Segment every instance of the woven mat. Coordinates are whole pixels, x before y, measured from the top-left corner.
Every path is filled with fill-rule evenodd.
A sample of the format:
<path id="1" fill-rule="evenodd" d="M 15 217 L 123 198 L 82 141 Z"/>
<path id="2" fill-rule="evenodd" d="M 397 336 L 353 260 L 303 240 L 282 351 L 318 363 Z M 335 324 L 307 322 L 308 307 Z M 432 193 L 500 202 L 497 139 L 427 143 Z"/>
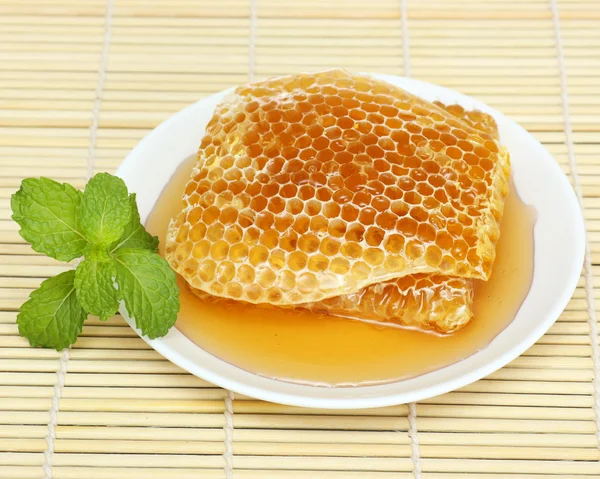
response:
<path id="1" fill-rule="evenodd" d="M 598 431 L 598 344 L 593 278 L 600 270 L 600 6 L 597 0 L 425 0 L 158 0 L 0 0 L 0 452 L 0 478 L 112 479 L 193 478 L 257 479 L 346 478 L 562 478 L 600 477 L 600 451 Z M 171 114 L 213 92 L 254 78 L 331 66 L 411 76 L 457 89 L 505 112 L 533 133 L 554 155 L 584 200 L 590 245 L 586 268 L 571 303 L 552 329 L 522 357 L 487 378 L 458 391 L 420 403 L 367 411 L 339 413 L 279 406 L 232 395 L 182 371 L 153 352 L 118 316 L 105 323 L 89 320 L 75 348 L 64 354 L 32 348 L 17 334 L 16 310 L 42 280 L 65 269 L 53 260 L 34 254 L 19 236 L 10 218 L 9 198 L 24 176 L 43 175 L 82 186 L 93 171 L 113 171 L 140 138 Z"/>

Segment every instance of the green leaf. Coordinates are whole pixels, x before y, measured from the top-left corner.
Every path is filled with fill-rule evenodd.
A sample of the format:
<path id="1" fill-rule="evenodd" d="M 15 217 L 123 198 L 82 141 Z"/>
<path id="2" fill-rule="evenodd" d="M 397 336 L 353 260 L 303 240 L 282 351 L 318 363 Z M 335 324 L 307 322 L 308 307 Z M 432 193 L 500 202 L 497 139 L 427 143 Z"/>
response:
<path id="1" fill-rule="evenodd" d="M 114 251 L 119 248 L 130 248 L 147 249 L 158 253 L 158 245 L 159 241 L 157 237 L 152 235 L 146 231 L 143 225 L 141 224 L 135 194 L 130 194 L 129 198 L 131 209 L 130 217 L 123 234 L 116 245 L 111 249 Z"/>
<path id="2" fill-rule="evenodd" d="M 126 186 L 122 179 L 106 173 L 98 173 L 89 181 L 84 190 L 80 211 L 80 224 L 86 238 L 92 243 L 108 245 L 116 241 L 121 237 L 130 218 L 131 207 Z"/>
<path id="3" fill-rule="evenodd" d="M 21 306 L 17 321 L 20 335 L 28 339 L 32 346 L 40 346 L 62 350 L 75 342 L 82 329 L 83 323 L 87 315 L 77 300 L 74 283 L 75 271 L 67 271 L 44 281 L 39 288 L 30 294 L 30 299 Z"/>
<path id="4" fill-rule="evenodd" d="M 79 264 L 76 270 L 75 279 L 75 285 L 77 297 L 82 307 L 89 313 L 98 317 L 104 321 L 108 319 L 115 314 L 119 306 L 118 293 L 114 285 L 116 274 L 116 270 L 114 261 L 106 252 L 95 247 L 91 248 L 84 261 Z"/>
<path id="5" fill-rule="evenodd" d="M 115 256 L 118 288 L 123 299 L 129 315 L 134 319 L 137 327 L 151 339 L 164 336 L 175 323 L 179 309 L 179 290 L 176 283 L 176 275 L 164 258 L 153 252 L 146 250 L 127 248 L 123 248 L 116 251 Z"/>
<path id="6" fill-rule="evenodd" d="M 47 255 L 61 261 L 70 261 L 81 256 L 87 244 L 78 222 L 78 212 L 82 199 L 82 193 L 70 185 L 59 183 L 54 180 L 43 178 L 29 178 L 22 181 L 20 189 L 11 198 L 12 219 L 18 223 L 21 228 L 19 233 L 32 247 L 36 251 Z"/>

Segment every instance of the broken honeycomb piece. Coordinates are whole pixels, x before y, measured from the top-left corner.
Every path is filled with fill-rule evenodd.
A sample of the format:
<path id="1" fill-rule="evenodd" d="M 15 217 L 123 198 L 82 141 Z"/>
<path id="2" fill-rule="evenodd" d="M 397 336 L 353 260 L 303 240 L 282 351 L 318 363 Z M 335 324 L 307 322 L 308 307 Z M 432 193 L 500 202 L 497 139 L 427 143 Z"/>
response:
<path id="1" fill-rule="evenodd" d="M 198 161 L 183 194 L 184 209 L 170 224 L 165 254 L 173 269 L 182 275 L 190 285 L 214 295 L 248 302 L 281 305 L 321 301 L 329 297 L 354 293 L 369 285 L 416 273 L 441 273 L 456 277 L 488 279 L 492 267 L 509 172 L 509 158 L 492 133 L 481 128 L 467 115 L 468 121 L 386 82 L 337 70 L 289 76 L 239 87 L 217 107 L 200 146 Z"/>
<path id="2" fill-rule="evenodd" d="M 411 327 L 423 330 L 431 330 L 444 334 L 452 333 L 460 329 L 472 319 L 473 281 L 465 278 L 454 278 L 439 274 L 415 274 L 389 281 L 370 285 L 355 293 L 329 298 L 316 303 L 308 303 L 305 307 L 311 311 L 354 319 L 366 320 Z"/>
<path id="3" fill-rule="evenodd" d="M 290 308 L 352 319 L 373 321 L 379 323 L 410 327 L 422 330 L 429 330 L 444 334 L 452 333 L 460 329 L 468 323 L 473 315 L 471 307 L 473 298 L 473 280 L 461 278 L 454 278 L 439 274 L 416 274 L 389 281 L 370 285 L 355 293 L 330 298 L 317 302 L 283 306 L 278 307 Z M 201 290 L 189 287 L 190 291 L 204 301 L 218 301 L 231 302 L 232 300 L 213 296 Z M 259 307 L 273 308 L 273 305 L 261 303 Z"/>

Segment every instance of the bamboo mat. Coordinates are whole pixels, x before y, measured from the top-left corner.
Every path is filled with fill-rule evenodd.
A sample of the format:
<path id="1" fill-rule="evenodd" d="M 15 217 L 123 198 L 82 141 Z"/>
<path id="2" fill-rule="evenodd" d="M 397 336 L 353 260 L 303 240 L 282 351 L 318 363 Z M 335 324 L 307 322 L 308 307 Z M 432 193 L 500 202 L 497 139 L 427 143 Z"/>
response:
<path id="1" fill-rule="evenodd" d="M 0 0 L 0 478 L 112 479 L 193 478 L 257 479 L 352 478 L 522 479 L 600 477 L 599 397 L 594 403 L 594 371 L 599 372 L 594 276 L 600 275 L 600 4 L 595 0 L 367 0 L 114 0 Z M 65 269 L 53 260 L 34 254 L 18 235 L 16 225 L 10 221 L 9 198 L 24 176 L 44 175 L 81 186 L 96 171 L 113 171 L 141 137 L 174 112 L 209 94 L 250 79 L 333 66 L 410 76 L 453 88 L 473 96 L 510 115 L 540 139 L 564 169 L 584 201 L 590 244 L 585 273 L 563 316 L 537 344 L 507 367 L 464 389 L 417 404 L 365 411 L 340 413 L 279 406 L 232 395 L 182 371 L 156 354 L 117 316 L 106 323 L 89 320 L 75 348 L 65 353 L 30 348 L 17 333 L 15 312 L 40 281 Z"/>

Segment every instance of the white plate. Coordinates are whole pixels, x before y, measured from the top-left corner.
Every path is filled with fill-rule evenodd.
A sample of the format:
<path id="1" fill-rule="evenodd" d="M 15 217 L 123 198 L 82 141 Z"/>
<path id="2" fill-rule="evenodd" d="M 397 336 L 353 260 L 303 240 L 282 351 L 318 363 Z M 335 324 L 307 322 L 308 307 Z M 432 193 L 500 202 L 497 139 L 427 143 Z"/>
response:
<path id="1" fill-rule="evenodd" d="M 412 379 L 381 385 L 346 388 L 326 388 L 288 383 L 257 376 L 225 362 L 203 350 L 174 328 L 165 337 L 154 340 L 144 339 L 159 353 L 189 372 L 219 386 L 260 399 L 292 405 L 325 408 L 360 408 L 384 406 L 420 400 L 444 393 L 469 384 L 495 371 L 519 356 L 546 332 L 565 308 L 576 286 L 582 267 L 585 244 L 585 231 L 582 216 L 574 193 L 566 177 L 550 154 L 524 129 L 495 110 L 471 98 L 445 88 L 415 80 L 385 75 L 373 75 L 431 101 L 440 100 L 446 103 L 457 103 L 468 109 L 480 109 L 494 116 L 498 124 L 502 143 L 508 147 L 512 161 L 512 172 L 517 191 L 524 202 L 534 206 L 538 216 L 534 231 L 534 275 L 531 289 L 514 321 L 483 350 L 453 365 Z M 146 219 L 165 184 L 181 162 L 196 152 L 214 108 L 229 89 L 194 104 L 171 117 L 145 137 L 128 156 L 116 173 L 125 180 L 130 191 L 136 192 L 142 221 Z M 121 313 L 131 326 L 136 327 L 122 307 Z"/>

